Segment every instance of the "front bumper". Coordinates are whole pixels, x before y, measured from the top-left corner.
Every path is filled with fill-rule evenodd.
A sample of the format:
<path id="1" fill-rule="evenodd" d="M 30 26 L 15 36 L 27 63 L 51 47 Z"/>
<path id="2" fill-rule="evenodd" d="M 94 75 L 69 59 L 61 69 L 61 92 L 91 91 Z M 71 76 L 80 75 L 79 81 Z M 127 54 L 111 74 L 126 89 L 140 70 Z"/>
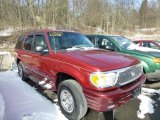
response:
<path id="1" fill-rule="evenodd" d="M 117 88 L 118 89 L 103 92 L 93 91 L 94 90 L 85 89 L 83 90 L 88 103 L 88 107 L 97 111 L 107 111 L 112 110 L 118 107 L 122 104 L 126 103 L 132 99 L 133 91 L 139 88 L 141 88 L 141 87 L 145 81 L 146 80 L 146 76 L 144 75 L 142 75 L 139 79 L 127 85 Z"/>
<path id="2" fill-rule="evenodd" d="M 160 70 L 156 70 L 155 72 L 151 73 L 147 73 L 146 75 L 148 80 L 151 81 L 159 81 L 160 79 Z"/>

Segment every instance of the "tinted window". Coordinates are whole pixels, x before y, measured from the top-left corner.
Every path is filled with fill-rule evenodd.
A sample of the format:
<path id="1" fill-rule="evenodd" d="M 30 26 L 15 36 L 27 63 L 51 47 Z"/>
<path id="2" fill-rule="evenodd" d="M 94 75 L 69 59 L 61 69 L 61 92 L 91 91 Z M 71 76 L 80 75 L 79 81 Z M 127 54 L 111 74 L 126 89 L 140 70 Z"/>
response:
<path id="1" fill-rule="evenodd" d="M 16 44 L 15 48 L 18 49 L 22 49 L 22 45 L 24 38 L 24 36 L 20 36 Z"/>
<path id="2" fill-rule="evenodd" d="M 106 38 L 104 37 L 97 37 L 96 39 L 95 37 L 95 42 L 97 47 L 105 49 L 110 49 L 111 47 L 114 51 L 116 49 L 115 45 L 110 41 Z"/>
<path id="3" fill-rule="evenodd" d="M 48 48 L 46 43 L 45 38 L 43 35 L 37 35 L 35 36 L 34 47 L 34 51 L 36 47 L 39 46 L 44 46 L 44 48 Z"/>
<path id="4" fill-rule="evenodd" d="M 49 32 L 48 35 L 50 43 L 52 49 L 64 49 L 76 47 L 93 47 L 93 45 L 88 39 L 88 38 L 83 35 L 79 34 L 80 33 L 64 32 Z"/>
<path id="5" fill-rule="evenodd" d="M 33 36 L 28 36 L 25 41 L 24 44 L 24 49 L 27 50 L 32 50 L 32 44 Z"/>

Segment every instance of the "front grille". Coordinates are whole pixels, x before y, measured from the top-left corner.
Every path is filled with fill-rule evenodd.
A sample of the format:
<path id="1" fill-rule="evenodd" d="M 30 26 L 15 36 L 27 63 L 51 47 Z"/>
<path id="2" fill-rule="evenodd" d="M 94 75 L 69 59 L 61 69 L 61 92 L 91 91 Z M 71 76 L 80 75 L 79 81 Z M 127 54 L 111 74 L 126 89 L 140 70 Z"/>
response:
<path id="1" fill-rule="evenodd" d="M 129 67 L 123 71 L 119 73 L 119 75 L 118 79 L 117 84 L 121 86 L 132 82 L 133 81 L 134 81 L 139 78 L 142 74 L 143 73 L 142 68 L 142 66 L 140 65 L 137 65 Z"/>

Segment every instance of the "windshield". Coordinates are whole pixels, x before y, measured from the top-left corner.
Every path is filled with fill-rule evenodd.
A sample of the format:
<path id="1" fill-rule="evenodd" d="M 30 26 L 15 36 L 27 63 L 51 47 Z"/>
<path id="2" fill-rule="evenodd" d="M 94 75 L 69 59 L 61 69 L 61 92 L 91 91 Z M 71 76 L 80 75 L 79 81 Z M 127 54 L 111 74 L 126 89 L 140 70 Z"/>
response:
<path id="1" fill-rule="evenodd" d="M 128 49 L 134 46 L 134 47 L 137 46 L 135 43 L 128 39 L 124 37 L 120 36 L 110 36 L 112 39 L 120 45 L 120 47 L 124 47 L 122 48 Z"/>
<path id="2" fill-rule="evenodd" d="M 87 38 L 81 34 L 80 33 L 66 32 L 48 32 L 49 41 L 52 49 L 56 49 L 58 50 L 62 49 L 77 48 L 90 47 L 94 47 L 94 45 L 90 42 L 88 38 Z"/>

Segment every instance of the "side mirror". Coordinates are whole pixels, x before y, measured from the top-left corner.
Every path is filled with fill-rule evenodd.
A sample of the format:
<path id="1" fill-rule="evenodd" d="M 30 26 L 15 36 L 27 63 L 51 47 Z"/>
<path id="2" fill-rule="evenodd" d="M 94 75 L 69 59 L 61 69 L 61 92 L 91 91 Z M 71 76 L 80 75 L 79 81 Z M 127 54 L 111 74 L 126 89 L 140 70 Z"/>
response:
<path id="1" fill-rule="evenodd" d="M 41 52 L 46 48 L 42 45 L 38 46 L 36 46 L 36 52 Z"/>
<path id="2" fill-rule="evenodd" d="M 110 50 L 115 51 L 114 47 L 112 46 L 106 46 L 106 49 Z"/>
<path id="3" fill-rule="evenodd" d="M 49 50 L 47 49 L 45 49 L 40 53 L 44 54 L 48 54 L 49 52 Z"/>
<path id="4" fill-rule="evenodd" d="M 49 52 L 49 50 L 44 47 L 46 46 L 41 45 L 40 46 L 36 46 L 36 52 L 38 52 L 42 54 L 48 54 Z"/>

